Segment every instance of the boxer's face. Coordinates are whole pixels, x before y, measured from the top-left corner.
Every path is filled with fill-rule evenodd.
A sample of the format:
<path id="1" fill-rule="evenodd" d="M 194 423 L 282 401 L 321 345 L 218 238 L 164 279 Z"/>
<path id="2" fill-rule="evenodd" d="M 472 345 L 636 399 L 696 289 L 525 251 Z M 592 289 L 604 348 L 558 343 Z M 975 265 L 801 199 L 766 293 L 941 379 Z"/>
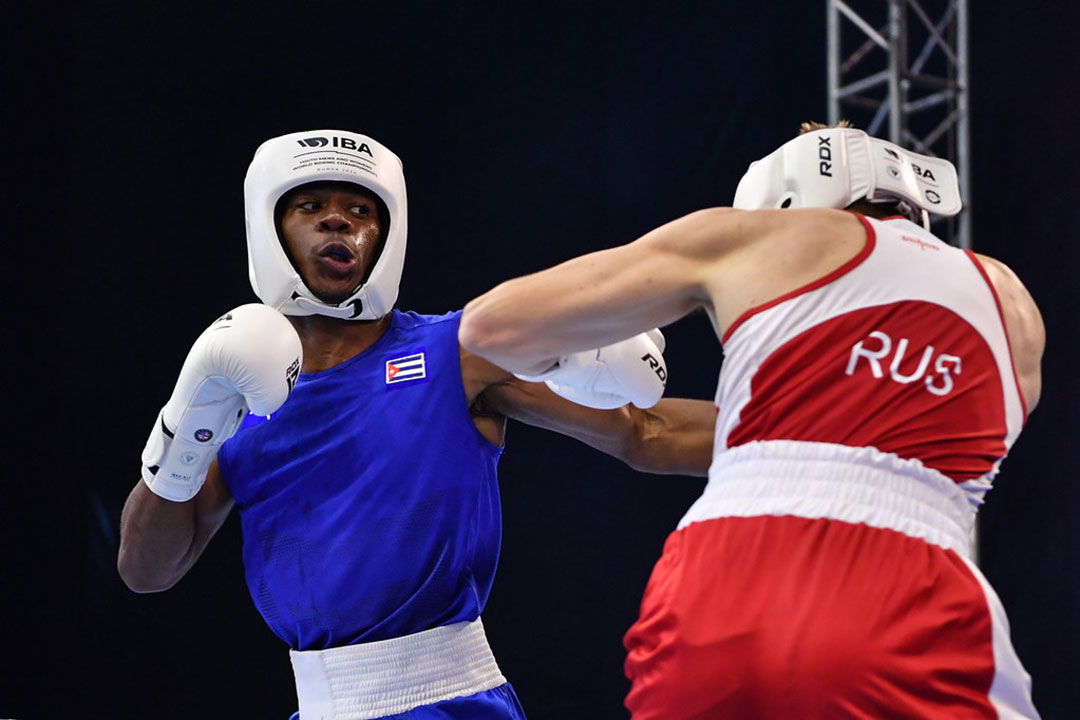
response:
<path id="1" fill-rule="evenodd" d="M 338 303 L 349 297 L 366 277 L 378 254 L 383 229 L 378 212 L 378 203 L 373 195 L 358 186 L 336 182 L 317 182 L 296 188 L 284 196 L 278 205 L 281 233 L 289 253 L 306 286 L 320 299 L 328 303 Z"/>

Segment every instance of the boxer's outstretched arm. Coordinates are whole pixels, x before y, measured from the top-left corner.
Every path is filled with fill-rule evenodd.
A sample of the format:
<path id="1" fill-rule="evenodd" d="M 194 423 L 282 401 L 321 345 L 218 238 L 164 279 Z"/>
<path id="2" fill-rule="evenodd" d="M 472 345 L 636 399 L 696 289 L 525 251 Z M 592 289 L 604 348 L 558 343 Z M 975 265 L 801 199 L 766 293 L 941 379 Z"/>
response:
<path id="1" fill-rule="evenodd" d="M 637 470 L 660 474 L 706 475 L 712 456 L 716 409 L 711 401 L 665 398 L 646 410 L 628 403 L 616 409 L 602 410 L 580 405 L 557 395 L 545 383 L 524 381 L 478 356 L 463 351 L 462 356 L 463 382 L 473 410 L 482 414 L 495 414 L 566 435 L 621 460 Z"/>
<path id="2" fill-rule="evenodd" d="M 168 500 L 152 493 L 142 479 L 136 484 L 125 503 L 121 519 L 120 547 L 117 566 L 122 579 L 133 591 L 142 593 L 162 591 L 172 587 L 193 565 L 227 517 L 234 503 L 222 480 L 215 460 L 209 468 L 205 483 L 195 497 L 185 503 Z"/>
<path id="3" fill-rule="evenodd" d="M 657 327 L 662 327 L 703 306 L 713 321 L 718 336 L 746 309 L 805 284 L 839 266 L 865 246 L 865 229 L 852 213 L 829 209 L 813 208 L 749 211 L 713 208 L 695 212 L 663 225 L 629 244 L 584 255 L 543 271 L 505 282 L 466 305 L 458 334 L 463 347 L 517 374 L 538 375 L 561 355 L 606 345 Z"/>
<path id="4" fill-rule="evenodd" d="M 643 409 L 628 405 L 612 410 L 598 410 L 581 406 L 558 397 L 542 384 L 510 380 L 492 393 L 491 406 L 511 418 L 574 438 L 596 449 L 621 460 L 634 469 L 649 473 L 706 476 L 712 457 L 716 409 L 712 402 L 692 399 L 664 398 L 651 408 Z"/>
<path id="5" fill-rule="evenodd" d="M 739 212 L 719 208 L 696 212 L 655 229 L 632 243 L 578 257 L 549 269 L 505 282 L 465 305 L 459 335 L 463 347 L 513 372 L 530 375 L 540 372 L 562 353 L 580 351 L 606 345 L 672 322 L 710 301 L 706 285 L 717 257 L 734 243 L 715 241 L 727 234 L 736 240 L 730 215 Z"/>

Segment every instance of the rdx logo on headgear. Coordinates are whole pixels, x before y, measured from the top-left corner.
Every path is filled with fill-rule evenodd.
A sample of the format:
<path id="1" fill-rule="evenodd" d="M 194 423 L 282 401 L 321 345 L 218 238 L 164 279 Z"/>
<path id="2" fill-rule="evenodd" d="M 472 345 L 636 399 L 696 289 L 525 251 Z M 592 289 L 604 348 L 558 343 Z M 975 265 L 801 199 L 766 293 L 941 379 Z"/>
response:
<path id="1" fill-rule="evenodd" d="M 301 139 L 296 142 L 303 147 L 324 147 L 331 146 L 337 148 L 352 150 L 359 152 L 363 152 L 373 157 L 373 154 L 367 144 L 362 142 L 358 144 L 353 138 L 332 136 L 330 139 L 323 137 L 313 137 Z"/>
<path id="2" fill-rule="evenodd" d="M 823 176 L 832 177 L 831 172 L 831 147 L 830 142 L 831 138 L 827 136 L 820 136 L 818 139 L 819 143 L 818 147 L 819 169 L 819 174 Z"/>

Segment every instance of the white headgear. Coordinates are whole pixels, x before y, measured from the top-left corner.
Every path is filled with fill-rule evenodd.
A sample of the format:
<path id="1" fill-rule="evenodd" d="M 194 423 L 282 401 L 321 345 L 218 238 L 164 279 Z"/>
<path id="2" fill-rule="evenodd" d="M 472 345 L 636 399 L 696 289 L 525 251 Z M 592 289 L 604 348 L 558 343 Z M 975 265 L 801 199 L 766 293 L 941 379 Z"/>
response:
<path id="1" fill-rule="evenodd" d="M 962 206 L 955 167 L 948 160 L 914 153 L 889 142 L 871 137 L 861 130 L 849 128 L 828 128 L 803 134 L 789 141 L 769 155 L 751 164 L 737 187 L 732 207 L 744 209 L 814 207 L 845 208 L 857 200 L 865 199 L 871 202 L 899 202 L 919 211 L 925 227 L 929 224 L 926 212 L 949 216 L 957 214 Z"/>
<path id="2" fill-rule="evenodd" d="M 397 298 L 405 254 L 407 230 L 407 205 L 402 163 L 396 155 L 375 140 L 363 135 L 337 130 L 318 130 L 290 134 L 267 140 L 258 148 L 248 170 L 244 185 L 250 282 L 257 296 L 265 303 L 288 315 L 321 315 L 354 320 L 374 320 L 390 312 Z M 389 224 L 381 252 L 367 278 L 349 297 L 337 304 L 328 304 L 317 298 L 305 285 L 287 255 L 276 226 L 275 207 L 282 196 L 295 187 L 317 181 L 340 181 L 360 185 L 376 194 L 388 208 Z"/>

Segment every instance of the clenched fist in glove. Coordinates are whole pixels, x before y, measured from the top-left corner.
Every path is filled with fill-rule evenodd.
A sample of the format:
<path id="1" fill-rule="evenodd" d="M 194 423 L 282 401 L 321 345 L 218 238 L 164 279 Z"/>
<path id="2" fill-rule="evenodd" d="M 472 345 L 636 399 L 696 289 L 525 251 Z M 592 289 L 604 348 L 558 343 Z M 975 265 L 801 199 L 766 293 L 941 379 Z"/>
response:
<path id="1" fill-rule="evenodd" d="M 160 412 L 142 454 L 142 476 L 149 489 L 161 497 L 178 502 L 189 500 L 198 493 L 219 447 L 237 431 L 247 411 L 262 415 L 270 415 L 285 402 L 298 376 L 302 361 L 302 350 L 299 337 L 287 319 L 275 309 L 262 304 L 246 304 L 233 309 L 217 320 L 198 337 L 188 354 L 171 397 Z"/>
<path id="2" fill-rule="evenodd" d="M 596 349 L 563 355 L 556 366 L 536 376 L 516 375 L 521 379 L 533 382 L 544 381 L 553 392 L 578 404 L 599 409 L 613 409 L 630 403 L 640 408 L 653 407 L 663 395 L 667 378 L 666 364 L 662 355 L 666 343 L 662 334 L 657 328 L 619 342 Z"/>

